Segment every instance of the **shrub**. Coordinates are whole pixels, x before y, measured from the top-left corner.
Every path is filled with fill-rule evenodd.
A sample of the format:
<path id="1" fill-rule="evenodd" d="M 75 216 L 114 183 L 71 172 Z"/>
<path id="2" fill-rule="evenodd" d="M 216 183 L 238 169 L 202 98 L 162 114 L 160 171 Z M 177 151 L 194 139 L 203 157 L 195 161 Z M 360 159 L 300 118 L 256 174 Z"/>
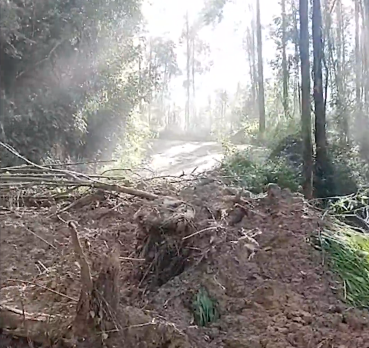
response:
<path id="1" fill-rule="evenodd" d="M 230 178 L 232 182 L 242 186 L 255 193 L 259 193 L 263 192 L 264 186 L 269 183 L 276 183 L 282 188 L 288 188 L 292 191 L 297 191 L 301 180 L 300 175 L 287 161 L 282 158 L 269 159 L 264 162 L 257 162 L 252 159 L 251 154 L 249 150 L 245 150 L 226 155 L 221 167 L 224 174 Z"/>

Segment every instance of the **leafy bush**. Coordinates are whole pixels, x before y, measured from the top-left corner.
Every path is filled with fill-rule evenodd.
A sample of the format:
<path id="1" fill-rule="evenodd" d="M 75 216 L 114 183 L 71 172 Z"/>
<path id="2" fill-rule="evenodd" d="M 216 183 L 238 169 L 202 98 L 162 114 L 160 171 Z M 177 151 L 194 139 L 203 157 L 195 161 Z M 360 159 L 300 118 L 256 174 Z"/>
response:
<path id="1" fill-rule="evenodd" d="M 347 195 L 356 192 L 360 186 L 365 185 L 369 177 L 369 171 L 368 164 L 361 160 L 357 147 L 348 148 L 343 146 L 338 143 L 330 143 L 328 147 L 328 153 L 330 164 L 330 172 L 325 182 L 320 185 L 316 194 L 319 197 L 323 197 Z M 284 158 L 292 166 L 300 171 L 302 166 L 302 142 L 301 133 L 299 132 L 284 137 L 272 150 L 269 160 L 274 161 L 278 158 Z"/>
<path id="2" fill-rule="evenodd" d="M 270 159 L 262 163 L 253 160 L 249 151 L 245 150 L 226 155 L 221 167 L 224 174 L 230 177 L 233 182 L 246 188 L 255 193 L 259 193 L 263 192 L 264 186 L 269 183 L 276 183 L 282 188 L 288 188 L 292 191 L 297 191 L 301 180 L 299 173 L 282 158 Z"/>

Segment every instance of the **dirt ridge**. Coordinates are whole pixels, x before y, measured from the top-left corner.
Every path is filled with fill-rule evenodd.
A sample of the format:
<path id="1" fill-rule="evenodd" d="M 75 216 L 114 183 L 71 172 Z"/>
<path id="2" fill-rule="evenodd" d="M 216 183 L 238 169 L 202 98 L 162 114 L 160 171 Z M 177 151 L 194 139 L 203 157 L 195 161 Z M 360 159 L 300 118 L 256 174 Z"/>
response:
<path id="1" fill-rule="evenodd" d="M 76 206 L 61 215 L 59 219 L 50 213 L 53 208 L 42 208 L 23 207 L 2 213 L 0 224 L 1 232 L 1 305 L 19 309 L 23 306 L 26 312 L 63 315 L 73 321 L 80 289 L 79 268 L 74 255 L 67 226 L 62 220 L 75 220 L 83 248 L 91 267 L 92 278 L 97 278 L 103 256 L 116 249 L 120 258 L 119 288 L 120 296 L 119 317 L 119 333 L 99 334 L 83 342 L 75 337 L 69 337 L 69 344 L 101 346 L 148 347 L 245 347 L 260 348 L 283 347 L 320 348 L 369 347 L 368 312 L 350 309 L 342 301 L 341 285 L 322 263 L 321 254 L 312 248 L 308 238 L 319 231 L 321 223 L 320 214 L 309 207 L 303 199 L 273 185 L 269 186 L 266 194 L 257 197 L 227 186 L 215 177 L 205 182 L 195 182 L 179 190 L 160 181 L 153 191 L 165 194 L 152 202 L 124 195 L 98 194 L 88 205 Z M 219 319 L 207 327 L 199 327 L 194 324 L 193 300 L 200 289 L 206 289 L 219 311 Z M 10 330 L 5 323 L 0 321 L 2 328 Z"/>

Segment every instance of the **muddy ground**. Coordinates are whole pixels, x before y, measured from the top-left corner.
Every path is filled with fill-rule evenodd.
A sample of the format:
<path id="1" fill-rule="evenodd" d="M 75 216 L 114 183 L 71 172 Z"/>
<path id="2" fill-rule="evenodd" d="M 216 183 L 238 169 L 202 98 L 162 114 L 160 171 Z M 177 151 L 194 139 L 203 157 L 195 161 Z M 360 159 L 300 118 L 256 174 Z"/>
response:
<path id="1" fill-rule="evenodd" d="M 214 178 L 202 182 L 196 181 L 174 186 L 161 181 L 147 189 L 172 198 L 161 198 L 149 201 L 126 195 L 92 191 L 80 197 L 72 196 L 68 202 L 37 198 L 16 200 L 1 209 L 0 223 L 1 233 L 1 315 L 5 308 L 33 314 L 33 317 L 52 315 L 57 316 L 42 327 L 49 330 L 47 339 L 40 339 L 46 347 L 52 343 L 67 345 L 98 347 L 158 347 L 292 348 L 369 347 L 369 312 L 352 309 L 344 304 L 342 284 L 329 272 L 322 254 L 311 246 L 310 239 L 322 229 L 320 214 L 308 206 L 301 197 L 271 187 L 269 196 L 250 197 L 248 193 L 242 195 Z M 73 249 L 68 220 L 78 221 L 77 230 L 94 279 L 98 277 L 104 257 L 112 253 L 119 258 L 119 277 L 117 286 L 119 297 L 116 319 L 110 328 L 94 332 L 94 337 L 76 337 L 70 334 L 81 288 L 80 267 Z M 194 300 L 201 289 L 208 293 L 218 314 L 206 327 L 200 327 L 195 320 Z M 9 333 L 20 333 L 19 322 L 7 322 L 8 316 L 0 315 L 0 323 L 6 336 L 1 337 L 0 347 L 25 347 L 25 342 L 18 340 L 9 341 Z M 76 198 L 80 203 L 67 209 Z"/>

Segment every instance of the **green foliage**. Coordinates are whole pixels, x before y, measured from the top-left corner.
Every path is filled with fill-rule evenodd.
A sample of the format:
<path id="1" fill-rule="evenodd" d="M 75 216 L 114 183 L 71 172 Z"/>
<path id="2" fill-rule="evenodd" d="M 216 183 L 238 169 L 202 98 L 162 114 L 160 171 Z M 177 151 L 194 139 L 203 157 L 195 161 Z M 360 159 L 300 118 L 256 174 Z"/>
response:
<path id="1" fill-rule="evenodd" d="M 216 307 L 215 301 L 209 297 L 209 295 L 206 290 L 202 288 L 197 293 L 193 302 L 193 308 L 195 323 L 200 326 L 206 326 L 211 323 L 215 321 L 219 318 L 219 313 Z"/>
<path id="2" fill-rule="evenodd" d="M 369 172 L 368 168 L 368 164 L 361 160 L 359 154 L 358 149 L 354 147 L 350 148 L 339 143 L 332 143 L 328 145 L 329 166 L 323 181 L 316 180 L 317 186 L 316 197 L 325 197 L 347 195 L 356 192 L 360 186 L 365 185 L 368 179 Z M 302 141 L 300 132 L 295 132 L 282 138 L 273 149 L 269 159 L 273 161 L 277 158 L 284 158 L 294 167 L 300 170 L 302 163 Z"/>
<path id="3" fill-rule="evenodd" d="M 259 143 L 259 124 L 257 120 L 253 120 L 253 121 L 244 122 L 242 126 L 242 127 L 244 130 L 245 136 L 245 140 L 246 142 L 251 144 L 255 144 L 255 145 Z"/>
<path id="4" fill-rule="evenodd" d="M 232 181 L 237 184 L 242 186 L 255 193 L 259 193 L 263 192 L 265 185 L 269 183 L 276 183 L 282 188 L 288 188 L 293 191 L 298 191 L 301 179 L 299 173 L 284 160 L 280 158 L 271 160 L 267 160 L 264 162 L 260 162 L 252 159 L 252 155 L 249 150 L 236 152 L 225 157 L 221 168 L 225 176 L 230 176 Z"/>
<path id="5" fill-rule="evenodd" d="M 77 1 L 49 0 L 38 2 L 27 0 L 21 2 L 1 0 L 0 5 L 1 16 L 0 23 L 0 74 L 1 78 L 0 93 L 3 111 L 0 116 L 0 139 L 15 147 L 19 152 L 35 162 L 41 163 L 46 157 L 66 160 L 70 157 L 92 159 L 110 156 L 115 147 L 122 141 L 128 119 L 134 109 L 152 90 L 157 80 L 147 64 L 138 68 L 142 53 L 142 47 L 136 41 L 141 25 L 141 0 L 94 0 L 86 2 Z M 16 164 L 17 160 L 1 152 L 1 166 Z"/>
<path id="6" fill-rule="evenodd" d="M 119 162 L 118 166 L 122 168 L 130 168 L 138 165 L 142 160 L 144 156 L 146 150 L 144 146 L 147 140 L 151 138 L 152 134 L 147 123 L 141 120 L 139 113 L 133 113 L 129 118 L 123 135 L 122 140 L 115 151 L 114 156 Z"/>
<path id="7" fill-rule="evenodd" d="M 356 307 L 365 308 L 369 308 L 369 236 L 356 232 L 344 224 L 339 223 L 335 223 L 330 230 L 325 230 L 319 237 L 319 243 L 327 256 L 330 265 L 332 269 L 341 279 L 343 283 L 343 296 L 345 301 Z"/>

